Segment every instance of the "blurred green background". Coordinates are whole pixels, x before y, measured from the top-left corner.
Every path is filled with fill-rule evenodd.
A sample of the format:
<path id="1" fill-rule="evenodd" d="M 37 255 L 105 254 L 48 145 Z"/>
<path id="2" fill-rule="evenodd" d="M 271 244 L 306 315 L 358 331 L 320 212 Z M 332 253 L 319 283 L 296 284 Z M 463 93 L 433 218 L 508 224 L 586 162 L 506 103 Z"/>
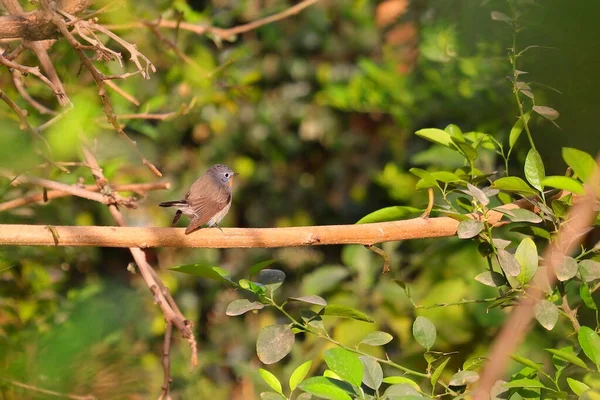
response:
<path id="1" fill-rule="evenodd" d="M 136 210 L 122 210 L 131 226 L 169 226 L 173 212 L 157 207 L 158 202 L 181 198 L 191 183 L 213 163 L 226 163 L 239 173 L 232 207 L 223 227 L 274 227 L 353 223 L 372 211 L 395 204 L 425 208 L 426 193 L 414 189 L 417 178 L 406 171 L 413 166 L 428 169 L 456 168 L 463 163 L 451 152 L 412 135 L 417 129 L 455 124 L 464 130 L 490 133 L 505 144 L 518 112 L 509 80 L 510 68 L 507 53 L 514 37 L 511 25 L 490 19 L 491 10 L 509 11 L 506 1 L 448 0 L 322 1 L 291 17 L 222 42 L 183 30 L 161 29 L 189 58 L 183 60 L 147 28 L 127 25 L 133 21 L 163 18 L 230 28 L 280 11 L 293 4 L 282 0 L 140 1 L 111 6 L 99 19 L 145 54 L 158 69 L 147 81 L 138 75 L 114 82 L 141 102 L 139 108 L 109 89 L 116 115 L 177 112 L 194 101 L 192 109 L 167 120 L 122 119 L 126 131 L 172 184 L 171 190 L 150 193 Z M 396 337 L 384 350 L 397 364 L 424 369 L 422 350 L 410 336 L 414 315 L 427 315 L 439 329 L 435 350 L 461 352 L 452 362 L 455 371 L 467 357 L 485 354 L 506 313 L 480 304 L 417 311 L 393 278 L 408 282 L 417 305 L 491 297 L 495 292 L 472 278 L 487 267 L 473 243 L 446 238 L 384 244 L 393 264 L 390 274 L 381 275 L 381 260 L 361 246 L 342 246 L 246 250 L 156 249 L 146 251 L 187 318 L 194 321 L 199 347 L 199 366 L 190 370 L 188 345 L 176 333 L 172 352 L 174 398 L 252 399 L 267 388 L 258 376 L 254 342 L 259 329 L 281 317 L 268 311 L 232 318 L 225 315 L 225 306 L 240 295 L 223 285 L 168 271 L 170 267 L 190 263 L 217 265 L 242 278 L 253 263 L 273 258 L 288 277 L 281 290 L 288 296 L 318 294 L 335 303 L 349 305 L 372 315 L 376 324 L 345 320 L 326 320 L 336 340 L 353 345 L 370 330 L 386 330 Z M 163 379 L 160 359 L 164 321 L 140 277 L 127 271 L 131 258 L 127 249 L 4 247 L 0 249 L 0 376 L 54 390 L 79 394 L 92 393 L 100 399 L 140 399 L 157 397 Z M 563 174 L 566 167 L 559 155 L 561 146 L 575 147 L 595 155 L 600 147 L 597 119 L 600 76 L 599 2 L 547 0 L 537 3 L 523 1 L 519 8 L 527 27 L 517 35 L 517 48 L 535 45 L 519 62 L 519 69 L 528 72 L 537 103 L 559 110 L 559 129 L 540 117 L 532 119 L 531 128 L 548 173 Z M 94 82 L 66 43 L 60 40 L 48 51 L 76 108 L 44 132 L 58 161 L 80 161 L 78 147 L 82 139 L 93 144 L 110 183 L 154 182 L 158 180 L 106 123 Z M 69 183 L 94 182 L 87 168 L 72 167 L 70 174 L 42 168 L 34 150 L 42 144 L 19 129 L 18 118 L 1 103 L 0 164 L 2 171 L 2 202 L 40 189 L 10 186 L 11 173 L 29 173 Z M 77 198 L 63 198 L 1 212 L 0 222 L 51 225 L 113 225 L 105 206 Z M 291 355 L 268 369 L 285 378 L 302 362 L 313 358 L 313 375 L 323 369 L 318 362 L 327 344 L 312 337 L 298 337 Z M 567 336 L 563 320 L 550 334 L 537 326 L 523 346 L 524 353 L 543 361 L 542 350 Z M 51 118 L 34 111 L 17 93 L 6 67 L 0 75 L 0 88 L 30 113 L 30 124 L 37 126 Z M 30 76 L 25 79 L 30 94 L 52 109 L 58 108 L 50 90 Z M 504 164 L 491 153 L 478 158 L 478 167 L 486 173 L 501 171 Z M 0 384 L 2 399 L 48 397 Z M 516 149 L 515 175 L 529 147 L 524 136 Z M 108 75 L 123 72 L 117 62 L 95 64 Z M 27 51 L 17 61 L 32 66 L 38 61 Z M 109 47 L 129 55 L 113 41 Z"/>

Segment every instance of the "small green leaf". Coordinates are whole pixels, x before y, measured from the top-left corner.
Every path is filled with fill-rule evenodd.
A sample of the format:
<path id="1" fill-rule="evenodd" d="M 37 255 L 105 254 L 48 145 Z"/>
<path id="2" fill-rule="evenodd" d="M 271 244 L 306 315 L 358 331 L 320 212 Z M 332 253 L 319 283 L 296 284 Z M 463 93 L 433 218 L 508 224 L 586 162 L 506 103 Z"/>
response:
<path id="1" fill-rule="evenodd" d="M 578 266 L 577 262 L 574 258 L 570 257 L 564 257 L 561 263 L 557 264 L 554 270 L 556 276 L 558 280 L 562 282 L 572 278 L 576 275 L 578 270 Z"/>
<path id="2" fill-rule="evenodd" d="M 276 376 L 270 372 L 262 368 L 259 368 L 259 373 L 265 382 L 274 390 L 279 394 L 283 394 L 282 390 L 282 386 L 280 382 Z"/>
<path id="3" fill-rule="evenodd" d="M 281 360 L 291 351 L 296 337 L 288 325 L 271 325 L 264 328 L 259 332 L 256 345 L 257 354 L 261 362 L 265 364 L 272 364 Z"/>
<path id="4" fill-rule="evenodd" d="M 573 353 L 567 351 L 563 349 L 553 349 L 547 348 L 545 350 L 551 353 L 556 357 L 562 360 L 569 362 L 582 368 L 587 369 L 585 362 L 578 357 Z"/>
<path id="5" fill-rule="evenodd" d="M 515 232 L 521 233 L 525 235 L 532 236 L 536 236 L 548 240 L 551 238 L 549 232 L 543 228 L 535 226 L 517 226 L 510 229 L 510 231 Z"/>
<path id="6" fill-rule="evenodd" d="M 484 357 L 472 357 L 474 358 L 467 359 L 463 364 L 463 370 L 477 370 L 483 367 L 488 360 L 488 358 Z"/>
<path id="7" fill-rule="evenodd" d="M 530 149 L 527 155 L 525 162 L 525 166 L 524 170 L 525 174 L 527 180 L 530 184 L 541 192 L 543 191 L 543 187 L 542 182 L 545 177 L 545 171 L 543 161 L 538 151 L 534 149 Z"/>
<path id="8" fill-rule="evenodd" d="M 384 393 L 383 398 L 387 400 L 423 400 L 424 398 L 422 394 L 410 384 L 396 384 L 387 388 Z"/>
<path id="9" fill-rule="evenodd" d="M 437 171 L 435 172 L 431 172 L 430 175 L 436 180 L 445 183 L 449 183 L 464 182 L 464 180 L 459 177 L 455 174 L 447 171 Z"/>
<path id="10" fill-rule="evenodd" d="M 419 391 L 420 389 L 417 383 L 410 379 L 403 376 L 388 376 L 383 379 L 383 382 L 389 384 L 407 384 L 411 386 L 416 390 Z"/>
<path id="11" fill-rule="evenodd" d="M 559 116 L 560 115 L 558 111 L 550 107 L 544 106 L 533 106 L 533 111 L 534 111 L 543 117 L 551 121 L 552 121 L 556 120 Z"/>
<path id="12" fill-rule="evenodd" d="M 535 362 L 534 361 L 524 357 L 516 354 L 512 354 L 510 357 L 514 360 L 524 365 L 532 368 L 537 371 L 541 371 L 543 366 Z"/>
<path id="13" fill-rule="evenodd" d="M 393 336 L 386 332 L 378 331 L 374 331 L 366 335 L 364 339 L 359 342 L 359 344 L 366 344 L 372 346 L 381 346 L 386 344 L 393 340 Z"/>
<path id="14" fill-rule="evenodd" d="M 492 187 L 497 189 L 511 192 L 515 192 L 529 195 L 530 194 L 536 194 L 535 190 L 530 187 L 527 183 L 520 178 L 516 177 L 504 177 L 499 179 L 498 179 L 492 183 Z"/>
<path id="15" fill-rule="evenodd" d="M 309 360 L 300 365 L 294 370 L 289 379 L 290 390 L 293 392 L 304 379 L 308 373 L 312 364 L 312 360 Z"/>
<path id="16" fill-rule="evenodd" d="M 589 282 L 600 279 L 600 262 L 587 259 L 589 260 L 584 260 L 579 263 L 579 272 L 584 282 L 588 283 Z"/>
<path id="17" fill-rule="evenodd" d="M 562 149 L 562 156 L 566 163 L 583 182 L 588 182 L 597 168 L 597 165 L 592 156 L 585 152 L 572 148 L 567 147 Z"/>
<path id="18" fill-rule="evenodd" d="M 342 348 L 332 348 L 325 351 L 324 355 L 324 359 L 328 367 L 342 379 L 348 382 L 352 385 L 357 387 L 361 386 L 363 374 L 363 364 L 357 355 L 349 351 Z"/>
<path id="19" fill-rule="evenodd" d="M 285 396 L 284 396 L 281 394 L 273 392 L 262 392 L 260 395 L 261 400 L 286 400 Z"/>
<path id="20" fill-rule="evenodd" d="M 322 315 L 333 316 L 344 318 L 352 319 L 367 322 L 375 322 L 369 316 L 353 308 L 339 305 L 328 305 L 321 311 Z"/>
<path id="21" fill-rule="evenodd" d="M 498 287 L 507 284 L 506 280 L 503 275 L 494 271 L 486 271 L 477 275 L 474 279 L 479 282 L 487 286 L 494 287 Z"/>
<path id="22" fill-rule="evenodd" d="M 514 255 L 503 249 L 497 249 L 497 256 L 498 262 L 503 271 L 508 275 L 514 277 L 518 276 L 521 272 L 521 266 L 517 260 Z"/>
<path id="23" fill-rule="evenodd" d="M 567 191 L 572 193 L 579 194 L 584 194 L 585 192 L 582 184 L 578 181 L 572 178 L 564 176 L 548 176 L 542 180 L 542 185 L 545 186 L 552 187 Z"/>
<path id="24" fill-rule="evenodd" d="M 582 349 L 586 355 L 591 361 L 595 363 L 597 367 L 600 366 L 600 338 L 596 332 L 590 328 L 586 326 L 582 326 L 578 333 L 578 341 Z"/>
<path id="25" fill-rule="evenodd" d="M 530 117 L 530 112 L 524 114 L 523 118 L 519 118 L 514 125 L 511 130 L 509 136 L 509 148 L 511 151 L 520 136 L 525 126 L 525 123 L 529 121 Z"/>
<path id="26" fill-rule="evenodd" d="M 269 289 L 271 293 L 281 286 L 284 281 L 286 277 L 285 273 L 283 271 L 275 269 L 263 269 L 258 272 L 256 278 L 257 282 L 265 286 L 265 288 Z"/>
<path id="27" fill-rule="evenodd" d="M 274 259 L 270 259 L 270 260 L 263 261 L 256 264 L 251 267 L 250 267 L 249 271 L 250 277 L 252 277 L 258 273 L 258 272 L 276 262 L 278 260 Z"/>
<path id="28" fill-rule="evenodd" d="M 468 239 L 477 236 L 484 228 L 483 222 L 476 220 L 472 219 L 468 219 L 460 222 L 457 228 L 457 234 L 459 238 L 464 239 Z"/>
<path id="29" fill-rule="evenodd" d="M 437 182 L 430 172 L 427 171 L 419 168 L 414 168 L 409 169 L 409 172 L 419 177 L 423 182 L 423 184 L 417 184 L 417 189 L 420 189 L 429 187 L 438 186 Z"/>
<path id="30" fill-rule="evenodd" d="M 351 398 L 347 392 L 339 386 L 343 386 L 343 382 L 331 378 L 323 377 L 312 377 L 303 381 L 299 386 L 300 389 L 315 396 L 331 400 L 351 400 Z"/>
<path id="31" fill-rule="evenodd" d="M 545 387 L 540 381 L 536 379 L 532 379 L 524 378 L 525 379 L 520 379 L 514 380 L 507 382 L 504 386 L 508 388 L 545 388 Z"/>
<path id="32" fill-rule="evenodd" d="M 428 319 L 422 316 L 418 316 L 413 323 L 413 327 L 412 331 L 415 339 L 420 345 L 428 350 L 432 347 L 435 341 L 436 337 L 436 329 L 434 324 Z"/>
<path id="33" fill-rule="evenodd" d="M 358 221 L 357 224 L 361 224 L 394 221 L 412 218 L 417 216 L 423 211 L 417 208 L 408 206 L 391 206 L 373 212 L 365 216 Z"/>
<path id="34" fill-rule="evenodd" d="M 572 391 L 578 396 L 581 396 L 585 391 L 590 389 L 590 387 L 584 383 L 580 381 L 567 377 L 567 382 Z"/>
<path id="35" fill-rule="evenodd" d="M 362 363 L 364 368 L 364 372 L 363 376 L 362 381 L 365 385 L 374 390 L 378 390 L 382 383 L 383 377 L 383 372 L 381 366 L 374 357 L 366 355 L 361 355 L 359 358 Z"/>
<path id="36" fill-rule="evenodd" d="M 458 372 L 452 376 L 449 382 L 449 386 L 465 386 L 477 382 L 479 379 L 479 374 L 474 371 L 465 370 Z"/>
<path id="37" fill-rule="evenodd" d="M 327 304 L 326 300 L 319 296 L 315 295 L 309 295 L 311 296 L 293 297 L 288 298 L 291 300 L 298 301 L 306 303 L 311 304 L 322 306 L 327 306 Z"/>
<path id="38" fill-rule="evenodd" d="M 580 287 L 580 296 L 583 302 L 586 306 L 588 308 L 594 310 L 598 310 L 597 306 L 594 301 L 591 293 L 586 283 L 583 283 Z"/>
<path id="39" fill-rule="evenodd" d="M 430 141 L 434 143 L 440 144 L 447 147 L 452 147 L 453 142 L 451 136 L 446 132 L 440 129 L 432 128 L 428 128 L 426 129 L 422 129 L 415 132 L 416 135 Z"/>
<path id="40" fill-rule="evenodd" d="M 541 300 L 536 304 L 535 309 L 535 316 L 538 321 L 544 328 L 548 330 L 552 330 L 558 321 L 559 313 L 558 307 L 554 304 L 546 300 Z"/>
<path id="41" fill-rule="evenodd" d="M 251 302 L 246 299 L 236 299 L 229 304 L 226 309 L 226 315 L 231 316 L 236 316 L 241 315 L 249 311 L 254 310 L 258 310 L 262 309 L 266 306 L 259 302 Z"/>
<path id="42" fill-rule="evenodd" d="M 538 215 L 528 210 L 519 208 L 512 209 L 508 210 L 503 207 L 498 207 L 493 210 L 504 213 L 511 221 L 516 222 L 524 222 L 537 223 L 542 222 L 542 218 Z"/>
<path id="43" fill-rule="evenodd" d="M 499 11 L 492 11 L 491 14 L 491 19 L 497 21 L 512 23 L 512 18 L 511 18 L 505 14 Z"/>
<path id="44" fill-rule="evenodd" d="M 432 374 L 430 378 L 430 381 L 431 385 L 435 387 L 436 384 L 440 378 L 445 368 L 449 361 L 450 361 L 451 357 L 446 357 L 438 366 Z"/>
<path id="45" fill-rule="evenodd" d="M 214 266 L 210 266 L 198 264 L 189 264 L 170 268 L 170 270 L 177 272 L 184 273 L 204 278 L 206 278 L 218 281 L 230 283 L 236 285 L 230 278 L 229 272 L 219 267 Z"/>
<path id="46" fill-rule="evenodd" d="M 467 186 L 468 191 L 473 197 L 476 200 L 481 204 L 485 206 L 485 205 L 489 204 L 489 199 L 485 193 L 480 189 L 472 184 L 468 183 Z"/>
<path id="47" fill-rule="evenodd" d="M 515 257 L 520 266 L 521 270 L 516 279 L 523 285 L 529 282 L 534 276 L 538 268 L 538 257 L 537 248 L 534 242 L 531 238 L 524 238 L 519 245 L 515 253 Z"/>

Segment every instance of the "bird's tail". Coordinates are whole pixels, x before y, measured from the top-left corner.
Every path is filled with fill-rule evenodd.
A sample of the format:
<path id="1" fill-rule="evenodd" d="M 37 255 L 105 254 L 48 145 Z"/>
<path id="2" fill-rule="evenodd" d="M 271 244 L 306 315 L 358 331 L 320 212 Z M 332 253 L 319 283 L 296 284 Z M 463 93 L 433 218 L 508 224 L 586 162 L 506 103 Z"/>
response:
<path id="1" fill-rule="evenodd" d="M 178 200 L 176 201 L 169 201 L 160 203 L 159 206 L 164 207 L 182 206 L 187 204 L 187 201 L 183 200 Z"/>

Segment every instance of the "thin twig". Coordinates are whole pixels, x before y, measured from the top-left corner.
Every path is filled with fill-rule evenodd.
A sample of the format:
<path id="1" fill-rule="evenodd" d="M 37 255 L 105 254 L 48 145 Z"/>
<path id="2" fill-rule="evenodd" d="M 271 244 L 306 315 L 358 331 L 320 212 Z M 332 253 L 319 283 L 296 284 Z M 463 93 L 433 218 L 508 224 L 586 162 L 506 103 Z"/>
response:
<path id="1" fill-rule="evenodd" d="M 48 108 L 40 103 L 31 96 L 27 91 L 24 84 L 22 74 L 19 70 L 13 69 L 12 72 L 13 82 L 16 88 L 19 93 L 28 103 L 42 114 L 52 115 L 56 115 L 57 112 Z"/>
<path id="2" fill-rule="evenodd" d="M 170 321 L 166 321 L 166 325 L 165 332 L 163 348 L 162 362 L 164 375 L 161 395 L 158 400 L 165 400 L 170 399 L 170 386 L 172 379 L 170 375 L 170 351 L 171 343 L 172 329 L 173 325 Z"/>
<path id="3" fill-rule="evenodd" d="M 132 119 L 138 119 L 159 120 L 163 121 L 171 119 L 180 116 L 186 115 L 192 110 L 195 105 L 196 101 L 196 97 L 194 97 L 190 103 L 186 105 L 182 105 L 179 110 L 166 113 L 148 113 L 128 114 L 120 115 L 116 117 L 121 120 Z"/>
<path id="4" fill-rule="evenodd" d="M 73 400 L 94 400 L 97 398 L 92 395 L 76 395 L 67 393 L 63 393 L 41 388 L 13 380 L 8 379 L 0 377 L 0 381 L 1 380 L 10 384 L 17 387 L 38 393 L 42 393 L 46 395 L 65 398 Z"/>
<path id="5" fill-rule="evenodd" d="M 132 192 L 140 194 L 144 194 L 150 191 L 157 190 L 170 189 L 170 182 L 159 182 L 157 183 L 127 184 L 111 186 L 113 191 L 120 192 Z M 37 193 L 0 203 L 0 212 L 33 203 L 44 201 L 42 193 Z M 51 190 L 47 192 L 47 200 L 74 195 L 72 193 L 56 190 Z M 98 185 L 86 185 L 82 189 L 93 192 L 98 192 L 99 190 Z"/>
<path id="6" fill-rule="evenodd" d="M 389 257 L 385 251 L 374 245 L 367 245 L 366 248 L 377 254 L 382 258 L 383 262 L 383 268 L 382 273 L 386 273 L 390 271 L 390 262 Z"/>
<path id="7" fill-rule="evenodd" d="M 128 93 L 124 90 L 118 86 L 111 80 L 106 80 L 105 82 L 107 86 L 108 86 L 128 101 L 136 106 L 140 106 L 140 102 L 132 95 Z"/>

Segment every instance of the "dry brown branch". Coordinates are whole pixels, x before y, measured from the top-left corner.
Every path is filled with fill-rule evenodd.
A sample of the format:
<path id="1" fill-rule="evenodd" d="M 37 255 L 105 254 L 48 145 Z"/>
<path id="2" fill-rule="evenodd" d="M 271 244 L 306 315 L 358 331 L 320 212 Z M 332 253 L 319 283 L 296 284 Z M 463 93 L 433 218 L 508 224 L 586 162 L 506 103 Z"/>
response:
<path id="1" fill-rule="evenodd" d="M 162 390 L 162 394 L 166 394 L 169 399 L 170 367 L 170 362 L 164 363 L 164 353 L 168 358 L 171 339 L 172 326 L 177 327 L 190 346 L 191 350 L 191 362 L 194 367 L 197 363 L 197 346 L 192 329 L 193 324 L 183 316 L 169 292 L 151 266 L 146 260 L 145 253 L 138 247 L 130 247 L 129 249 L 139 269 L 142 276 L 148 287 L 154 295 L 155 301 L 161 309 L 165 319 L 166 324 L 165 341 L 163 353 L 163 362 L 165 378 L 165 384 Z M 91 171 L 100 190 L 105 190 L 106 186 L 108 182 L 104 176 L 102 171 L 91 151 L 84 147 L 82 150 L 85 160 L 91 167 Z M 126 225 L 121 213 L 115 205 L 109 205 L 109 209 L 116 223 L 122 228 Z"/>
<path id="2" fill-rule="evenodd" d="M 189 65 L 203 72 L 203 70 L 193 59 L 185 54 L 177 45 L 174 41 L 164 36 L 160 30 L 158 29 L 157 25 L 147 21 L 143 23 L 153 32 L 153 33 L 158 39 L 164 43 L 181 59 Z"/>
<path id="3" fill-rule="evenodd" d="M 57 115 L 56 111 L 50 109 L 40 103 L 36 100 L 32 98 L 25 88 L 23 77 L 21 72 L 13 69 L 12 72 L 13 82 L 16 88 L 19 93 L 28 103 L 42 114 L 53 115 Z"/>
<path id="4" fill-rule="evenodd" d="M 162 362 L 164 375 L 161 395 L 158 400 L 165 400 L 170 399 L 170 386 L 172 379 L 170 375 L 170 353 L 172 330 L 172 323 L 167 320 L 165 331 L 164 342 L 163 347 Z"/>
<path id="5" fill-rule="evenodd" d="M 157 190 L 170 189 L 170 182 L 159 182 L 157 183 L 127 184 L 119 185 L 115 185 L 110 188 L 117 192 L 133 192 L 142 195 L 150 191 Z M 37 193 L 14 199 L 1 203 L 0 204 L 0 212 L 33 203 L 45 202 L 42 193 Z M 47 200 L 74 195 L 72 193 L 56 190 L 51 190 L 47 192 Z M 92 192 L 98 192 L 99 190 L 98 185 L 87 185 L 82 188 Z"/>
<path id="6" fill-rule="evenodd" d="M 140 106 L 140 102 L 132 95 L 128 93 L 115 84 L 112 80 L 106 80 L 105 82 L 107 86 L 108 86 L 120 95 L 125 99 L 136 106 Z"/>
<path id="7" fill-rule="evenodd" d="M 107 93 L 104 80 L 109 79 L 97 69 L 83 51 L 80 44 L 68 29 L 66 23 L 60 15 L 50 8 L 46 0 L 41 0 L 40 2 L 46 11 L 51 15 L 51 19 L 72 48 L 78 55 L 83 64 L 91 74 L 98 88 L 98 93 L 102 101 L 104 108 L 104 112 L 108 121 L 114 128 L 120 136 L 126 140 L 136 152 L 141 159 L 143 164 L 147 166 L 155 175 L 162 177 L 160 171 L 148 160 L 143 155 L 138 148 L 137 143 L 130 138 L 124 131 L 118 121 Z"/>
<path id="8" fill-rule="evenodd" d="M 77 395 L 66 393 L 62 393 L 46 389 L 43 389 L 35 386 L 12 380 L 0 377 L 0 381 L 1 380 L 10 384 L 17 387 L 34 392 L 41 393 L 50 396 L 65 398 L 72 400 L 94 400 L 97 398 L 92 395 Z"/>
<path id="9" fill-rule="evenodd" d="M 128 114 L 120 115 L 116 118 L 125 120 L 126 119 L 138 119 L 159 120 L 163 121 L 171 119 L 180 116 L 186 115 L 192 110 L 195 105 L 196 101 L 196 97 L 194 97 L 189 104 L 181 106 L 179 110 L 166 113 L 148 113 Z"/>
<path id="10" fill-rule="evenodd" d="M 39 67 L 31 67 L 25 66 L 9 60 L 0 53 L 0 64 L 4 65 L 11 69 L 15 69 L 25 74 L 31 74 L 37 77 L 44 83 L 49 87 L 50 87 L 57 97 L 60 95 L 60 92 L 48 78 L 40 72 Z"/>
<path id="11" fill-rule="evenodd" d="M 569 212 L 567 220 L 560 228 L 556 238 L 552 241 L 544 253 L 543 258 L 546 269 L 546 274 L 544 278 L 541 273 L 536 274 L 533 285 L 529 287 L 517 306 L 511 313 L 491 347 L 487 362 L 484 368 L 479 385 L 473 392 L 476 400 L 488 399 L 492 388 L 496 381 L 501 378 L 505 371 L 510 356 L 525 337 L 530 327 L 534 314 L 535 304 L 546 295 L 544 291 L 539 289 L 545 280 L 551 288 L 556 279 L 554 271 L 573 250 L 579 246 L 592 223 L 596 214 L 594 206 L 600 189 L 600 177 L 597 171 L 590 180 L 591 184 L 586 187 L 587 195 L 579 199 Z M 600 156 L 596 160 L 600 168 Z"/>
<path id="12" fill-rule="evenodd" d="M 115 193 L 107 192 L 107 194 L 103 194 L 90 191 L 83 188 L 41 178 L 21 175 L 13 181 L 13 185 L 17 185 L 23 183 L 31 184 L 52 190 L 58 191 L 95 201 L 108 205 L 122 205 L 129 208 L 136 208 L 137 204 L 135 198 L 124 198 Z"/>
<path id="13" fill-rule="evenodd" d="M 306 8 L 318 2 L 320 0 L 304 0 L 297 4 L 278 13 L 249 23 L 226 29 L 215 27 L 208 25 L 200 25 L 178 21 L 160 20 L 155 21 L 137 22 L 115 25 L 105 25 L 106 28 L 113 30 L 118 30 L 144 27 L 147 23 L 160 28 L 181 29 L 201 35 L 211 33 L 217 37 L 224 40 L 229 40 L 235 35 L 251 31 L 268 24 L 290 17 L 299 13 Z"/>
<path id="14" fill-rule="evenodd" d="M 29 41 L 37 41 L 41 40 L 52 39 L 56 37 L 56 28 L 46 13 L 42 10 L 31 11 L 33 12 L 21 13 L 17 15 L 0 16 L 0 38 L 16 38 Z M 90 7 L 94 2 L 94 0 L 55 0 L 56 7 L 71 14 L 76 14 Z M 6 0 L 2 0 L 2 4 L 6 7 Z"/>

